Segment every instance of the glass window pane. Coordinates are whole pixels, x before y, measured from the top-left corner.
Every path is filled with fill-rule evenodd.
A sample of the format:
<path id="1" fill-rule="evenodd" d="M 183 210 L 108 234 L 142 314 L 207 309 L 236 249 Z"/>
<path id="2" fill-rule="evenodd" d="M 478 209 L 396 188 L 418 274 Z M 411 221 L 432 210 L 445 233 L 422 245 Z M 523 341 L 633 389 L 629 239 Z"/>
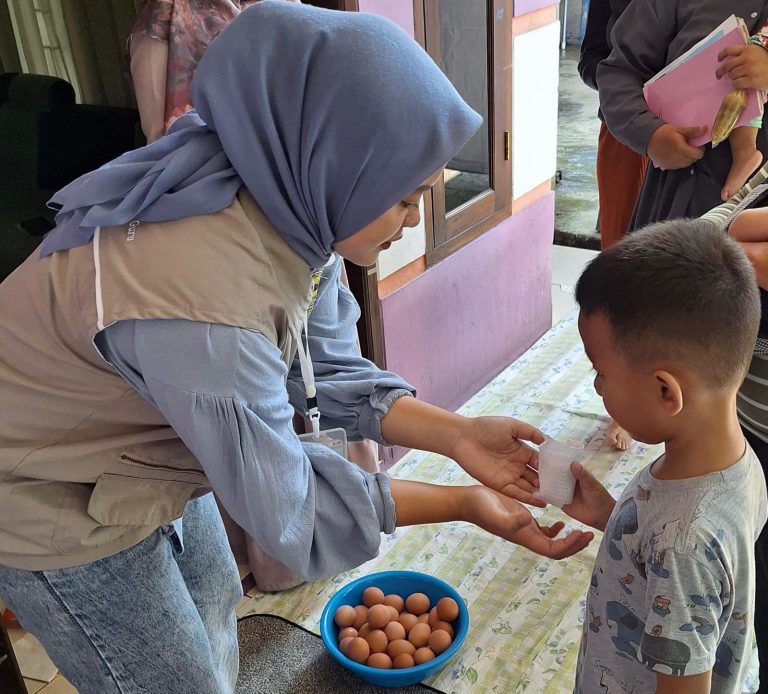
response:
<path id="1" fill-rule="evenodd" d="M 488 0 L 440 0 L 437 4 L 439 8 L 441 67 L 461 95 L 484 119 L 483 125 L 458 154 L 448 164 L 444 175 L 446 215 L 491 187 L 490 174 L 488 112 L 489 85 L 488 80 Z"/>

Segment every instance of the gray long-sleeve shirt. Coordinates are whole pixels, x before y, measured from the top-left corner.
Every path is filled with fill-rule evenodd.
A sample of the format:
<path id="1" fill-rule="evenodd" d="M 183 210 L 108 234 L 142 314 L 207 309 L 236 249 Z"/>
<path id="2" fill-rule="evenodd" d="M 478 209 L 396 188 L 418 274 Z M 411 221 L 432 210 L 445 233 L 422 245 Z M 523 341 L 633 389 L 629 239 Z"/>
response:
<path id="1" fill-rule="evenodd" d="M 732 14 L 743 19 L 752 34 L 768 20 L 768 3 L 763 0 L 752 2 L 741 0 L 633 0 L 614 25 L 610 39 L 612 47 L 611 54 L 597 67 L 597 82 L 599 86 L 600 105 L 606 124 L 614 137 L 636 151 L 645 154 L 652 134 L 664 123 L 649 111 L 641 90 L 645 82 L 707 35 Z"/>
<path id="2" fill-rule="evenodd" d="M 364 562 L 378 552 L 381 532 L 394 532 L 395 511 L 386 474 L 368 474 L 323 446 L 300 442 L 291 425 L 295 407 L 299 412 L 305 407 L 305 393 L 298 362 L 288 371 L 278 349 L 260 332 L 228 326 L 180 320 L 132 320 L 109 325 L 96 339 L 100 351 L 133 388 L 158 408 L 199 461 L 218 496 L 230 515 L 272 556 L 306 579 L 333 574 Z M 413 389 L 396 375 L 379 369 L 359 355 L 356 342 L 357 303 L 340 281 L 340 260 L 326 268 L 309 322 L 310 343 L 323 428 L 343 427 L 351 439 L 368 438 L 383 443 L 379 422 L 397 398 L 413 394 Z"/>

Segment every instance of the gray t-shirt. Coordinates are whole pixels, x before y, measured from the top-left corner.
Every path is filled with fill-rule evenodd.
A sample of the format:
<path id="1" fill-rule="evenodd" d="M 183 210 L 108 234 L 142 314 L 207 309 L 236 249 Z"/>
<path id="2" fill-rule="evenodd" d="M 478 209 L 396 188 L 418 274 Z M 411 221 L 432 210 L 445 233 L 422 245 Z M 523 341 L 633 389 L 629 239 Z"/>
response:
<path id="1" fill-rule="evenodd" d="M 753 640 L 754 580 L 754 544 L 768 514 L 765 481 L 759 462 L 749 446 L 744 456 L 734 465 L 722 471 L 684 480 L 658 480 L 651 475 L 651 465 L 640 472 L 630 483 L 618 501 L 606 527 L 597 556 L 588 596 L 574 692 L 581 694 L 643 693 L 656 691 L 656 672 L 682 676 L 713 670 L 711 692 L 740 693 L 748 669 Z"/>

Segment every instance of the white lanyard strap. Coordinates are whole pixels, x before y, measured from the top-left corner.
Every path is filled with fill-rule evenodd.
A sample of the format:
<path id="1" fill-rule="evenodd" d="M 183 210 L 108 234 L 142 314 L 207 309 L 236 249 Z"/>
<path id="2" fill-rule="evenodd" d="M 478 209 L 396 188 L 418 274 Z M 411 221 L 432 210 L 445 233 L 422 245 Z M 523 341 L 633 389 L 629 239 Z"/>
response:
<path id="1" fill-rule="evenodd" d="M 297 347 L 302 377 L 305 387 L 307 403 L 307 413 L 311 422 L 313 435 L 317 438 L 320 434 L 320 411 L 318 406 L 314 374 L 308 338 L 308 318 L 305 312 L 303 323 L 302 335 L 299 335 Z"/>

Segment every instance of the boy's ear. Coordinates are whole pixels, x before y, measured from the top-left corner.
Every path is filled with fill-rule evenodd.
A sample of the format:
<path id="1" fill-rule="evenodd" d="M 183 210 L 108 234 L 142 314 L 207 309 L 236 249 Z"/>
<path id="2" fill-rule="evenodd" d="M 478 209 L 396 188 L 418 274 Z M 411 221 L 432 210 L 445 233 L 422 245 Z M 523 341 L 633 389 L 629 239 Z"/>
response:
<path id="1" fill-rule="evenodd" d="M 675 416 L 683 409 L 683 393 L 679 381 L 674 375 L 667 371 L 663 370 L 658 370 L 653 373 L 656 382 L 657 394 L 660 403 L 664 412 L 669 416 Z"/>

